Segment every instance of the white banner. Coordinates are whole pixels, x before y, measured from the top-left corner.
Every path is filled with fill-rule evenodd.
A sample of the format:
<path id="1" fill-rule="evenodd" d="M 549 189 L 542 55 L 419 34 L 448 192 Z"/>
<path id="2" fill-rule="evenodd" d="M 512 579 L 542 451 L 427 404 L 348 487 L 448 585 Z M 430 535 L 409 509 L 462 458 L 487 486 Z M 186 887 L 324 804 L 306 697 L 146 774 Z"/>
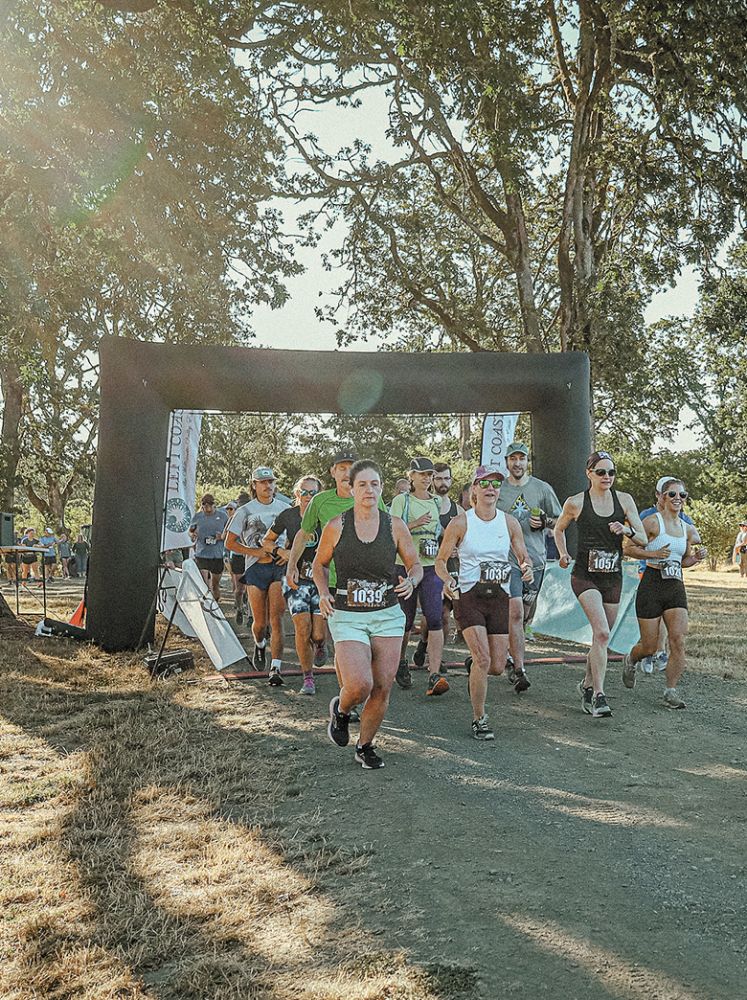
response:
<path id="1" fill-rule="evenodd" d="M 505 452 L 508 445 L 513 442 L 519 415 L 519 413 L 491 413 L 485 415 L 482 432 L 481 464 L 495 471 L 500 471 L 507 477 L 508 471 L 505 462 Z"/>
<path id="2" fill-rule="evenodd" d="M 196 471 L 202 416 L 199 412 L 175 410 L 171 414 L 169 457 L 166 476 L 166 491 L 162 551 L 191 546 L 192 542 L 187 530 L 194 514 L 194 502 L 196 486 Z"/>
<path id="3" fill-rule="evenodd" d="M 202 577 L 194 560 L 190 559 L 184 561 L 181 571 L 174 569 L 165 572 L 159 595 L 159 611 L 169 619 L 176 600 L 177 606 L 173 622 L 184 634 L 201 642 L 216 669 L 221 670 L 245 658 L 246 653 Z"/>

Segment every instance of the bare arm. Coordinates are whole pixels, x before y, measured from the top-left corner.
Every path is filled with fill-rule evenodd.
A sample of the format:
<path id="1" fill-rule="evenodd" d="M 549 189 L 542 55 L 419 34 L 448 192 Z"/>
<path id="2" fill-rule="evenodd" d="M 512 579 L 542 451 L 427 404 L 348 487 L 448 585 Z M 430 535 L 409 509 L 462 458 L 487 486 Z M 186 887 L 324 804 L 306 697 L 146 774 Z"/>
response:
<path id="1" fill-rule="evenodd" d="M 294 538 L 290 550 L 287 562 L 286 575 L 286 582 L 291 589 L 297 589 L 298 585 L 298 572 L 297 567 L 298 561 L 306 546 L 307 542 L 311 541 L 313 537 L 313 533 L 306 532 L 302 529 L 299 529 Z"/>
<path id="2" fill-rule="evenodd" d="M 559 563 L 562 568 L 567 568 L 571 560 L 567 547 L 565 533 L 569 525 L 578 518 L 582 510 L 583 494 L 577 494 L 567 499 L 563 507 L 554 529 L 554 538 L 559 554 Z"/>
<path id="3" fill-rule="evenodd" d="M 229 531 L 225 543 L 225 547 L 230 551 L 250 557 L 259 559 L 267 555 L 265 549 L 261 546 L 256 548 L 247 546 L 242 543 L 239 535 Z"/>
<path id="4" fill-rule="evenodd" d="M 452 557 L 453 553 L 458 547 L 463 539 L 466 532 L 466 516 L 463 512 L 450 521 L 444 533 L 435 562 L 435 572 L 444 582 L 444 592 L 449 600 L 454 598 L 453 590 L 454 580 L 447 568 L 447 560 Z"/>
<path id="5" fill-rule="evenodd" d="M 334 549 L 338 542 L 342 531 L 342 520 L 340 516 L 331 520 L 323 530 L 312 567 L 312 576 L 320 596 L 320 613 L 325 618 L 329 618 L 334 612 L 334 602 L 329 590 L 329 566 L 333 559 Z M 294 541 L 293 549 L 298 538 L 303 532 L 299 530 Z"/>
<path id="6" fill-rule="evenodd" d="M 631 542 L 641 545 L 645 545 L 647 540 L 647 534 L 641 522 L 636 505 L 632 497 L 628 494 L 618 493 L 619 498 L 627 519 L 629 527 L 628 529 L 623 525 L 618 522 L 612 522 L 609 529 L 615 534 L 620 534 L 630 538 Z"/>
<path id="7" fill-rule="evenodd" d="M 645 542 L 641 544 L 637 539 L 626 537 L 623 542 L 623 552 L 626 557 L 638 559 L 651 560 L 667 559 L 670 554 L 670 547 L 666 545 L 656 550 L 645 550 Z M 650 515 L 644 519 L 641 525 L 647 540 L 651 541 L 657 537 L 659 533 L 658 518 L 654 515 Z"/>
<path id="8" fill-rule="evenodd" d="M 506 522 L 509 532 L 511 547 L 519 563 L 520 568 L 522 571 L 522 580 L 531 583 L 534 577 L 533 567 L 529 558 L 523 536 L 522 530 L 518 520 L 511 515 L 506 514 Z"/>

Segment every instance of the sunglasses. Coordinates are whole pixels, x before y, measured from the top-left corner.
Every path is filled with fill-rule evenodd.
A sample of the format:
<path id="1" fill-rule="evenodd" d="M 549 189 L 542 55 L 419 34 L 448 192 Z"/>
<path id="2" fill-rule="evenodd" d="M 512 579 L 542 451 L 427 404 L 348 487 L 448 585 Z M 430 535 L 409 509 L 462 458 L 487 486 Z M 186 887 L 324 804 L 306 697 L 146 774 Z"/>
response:
<path id="1" fill-rule="evenodd" d="M 504 478 L 500 478 L 492 479 L 487 479 L 479 480 L 476 484 L 482 489 L 486 489 L 491 486 L 496 489 L 500 488 L 500 487 Z"/>
<path id="2" fill-rule="evenodd" d="M 300 489 L 298 492 L 300 496 L 304 497 L 317 495 L 319 491 L 318 490 L 314 490 Z"/>
<path id="3" fill-rule="evenodd" d="M 599 477 L 607 476 L 614 477 L 616 474 L 616 469 L 612 468 L 610 469 L 596 469 L 592 470 L 595 475 Z"/>
<path id="4" fill-rule="evenodd" d="M 664 495 L 672 499 L 674 499 L 678 497 L 683 500 L 687 499 L 689 494 L 685 491 L 676 491 L 672 490 L 666 491 Z"/>

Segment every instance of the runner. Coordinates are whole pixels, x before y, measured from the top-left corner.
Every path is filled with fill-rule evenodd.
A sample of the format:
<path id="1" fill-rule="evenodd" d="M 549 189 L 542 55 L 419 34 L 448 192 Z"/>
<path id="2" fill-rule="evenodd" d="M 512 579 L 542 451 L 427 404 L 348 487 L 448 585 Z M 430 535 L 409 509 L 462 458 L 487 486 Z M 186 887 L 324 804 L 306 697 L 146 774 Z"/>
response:
<path id="1" fill-rule="evenodd" d="M 248 609 L 248 599 L 244 575 L 246 569 L 245 558 L 243 554 L 231 552 L 226 545 L 226 551 L 229 555 L 229 564 L 233 591 L 235 611 L 235 620 L 237 625 L 251 624 L 251 615 Z M 241 491 L 235 502 L 234 512 L 251 501 L 252 497 L 247 492 Z"/>
<path id="2" fill-rule="evenodd" d="M 645 533 L 632 497 L 613 488 L 616 472 L 611 455 L 605 451 L 595 451 L 588 460 L 586 470 L 589 486 L 586 490 L 567 499 L 555 527 L 555 539 L 560 556 L 559 565 L 566 569 L 572 561 L 567 548 L 565 533 L 571 522 L 576 521 L 578 526 L 578 550 L 571 577 L 571 586 L 592 628 L 592 644 L 588 655 L 585 676 L 578 686 L 583 711 L 597 718 L 609 717 L 613 714 L 604 692 L 604 684 L 610 631 L 617 617 L 622 588 L 622 546 L 625 535 L 640 544 L 645 544 Z"/>
<path id="3" fill-rule="evenodd" d="M 252 617 L 252 633 L 255 645 L 253 661 L 256 670 L 263 671 L 266 667 L 266 633 L 268 621 L 271 627 L 271 662 L 268 680 L 273 687 L 283 684 L 281 673 L 283 645 L 282 618 L 285 608 L 281 585 L 287 556 L 281 553 L 280 546 L 271 554 L 262 547 L 262 540 L 275 519 L 289 504 L 274 496 L 276 480 L 272 469 L 261 465 L 253 471 L 251 487 L 254 498 L 237 510 L 228 529 L 226 545 L 229 550 L 245 556 L 246 568 L 244 580 L 247 585 Z"/>
<path id="4" fill-rule="evenodd" d="M 297 588 L 291 590 L 283 580 L 283 592 L 294 627 L 296 648 L 303 675 L 301 694 L 311 696 L 316 693 L 312 666 L 323 666 L 326 661 L 325 650 L 325 624 L 319 612 L 319 595 L 311 575 L 311 566 L 316 553 L 318 539 L 315 535 L 305 548 L 298 566 L 299 579 Z M 302 517 L 312 498 L 321 492 L 321 481 L 314 476 L 303 476 L 297 482 L 293 491 L 295 501 L 294 505 L 281 511 L 264 537 L 262 545 L 269 552 L 278 551 L 279 555 L 287 559 L 296 533 L 300 530 Z M 287 538 L 283 550 L 277 549 L 277 540 L 282 537 Z"/>
<path id="5" fill-rule="evenodd" d="M 646 675 L 652 675 L 655 668 L 661 672 L 665 670 L 668 659 L 667 644 L 667 632 L 665 623 L 662 618 L 659 628 L 659 637 L 655 653 L 651 656 L 644 657 L 641 661 L 641 671 Z M 677 480 L 674 475 L 660 477 L 655 486 L 656 505 L 643 509 L 639 513 L 642 523 L 646 517 L 658 512 L 662 509 L 662 491 L 666 483 Z M 641 580 L 646 569 L 646 559 L 640 559 L 639 564 L 639 578 Z M 692 520 L 682 509 L 679 516 L 687 524 L 693 524 Z"/>
<path id="6" fill-rule="evenodd" d="M 521 527 L 526 548 L 532 561 L 534 577 L 531 583 L 523 582 L 521 571 L 512 553 L 509 558 L 512 565 L 509 608 L 509 648 L 510 652 L 508 678 L 517 694 L 525 691 L 531 686 L 524 667 L 525 649 L 525 627 L 531 623 L 535 612 L 547 560 L 545 528 L 553 528 L 562 509 L 555 492 L 549 484 L 528 473 L 529 450 L 523 442 L 513 442 L 507 447 L 506 460 L 509 476 L 503 484 L 497 505 L 499 509 L 514 516 Z"/>
<path id="7" fill-rule="evenodd" d="M 514 517 L 496 508 L 504 476 L 490 467 L 479 466 L 474 475 L 472 485 L 472 507 L 452 520 L 445 531 L 436 562 L 436 571 L 445 584 L 444 592 L 454 603 L 455 615 L 471 654 L 469 692 L 473 711 L 472 734 L 474 739 L 486 741 L 495 740 L 485 710 L 488 674 L 501 674 L 505 669 L 508 641 L 510 563 L 508 554 L 512 549 L 522 570 L 522 579 L 530 583 L 533 574 L 520 526 Z M 449 573 L 447 562 L 454 550 L 458 550 L 459 568 L 457 580 Z"/>
<path id="8" fill-rule="evenodd" d="M 391 505 L 392 516 L 401 518 L 408 527 L 418 551 L 423 573 L 421 582 L 411 595 L 399 600 L 405 615 L 405 628 L 396 679 L 397 684 L 405 690 L 413 686 L 406 654 L 410 633 L 414 622 L 419 598 L 428 629 L 427 647 L 430 670 L 426 695 L 441 695 L 449 690 L 448 680 L 439 674 L 444 645 L 442 593 L 444 585 L 433 568 L 438 550 L 438 539 L 442 532 L 440 517 L 441 506 L 439 499 L 430 493 L 435 465 L 429 458 L 417 457 L 411 460 L 409 470 L 410 492 L 395 496 Z M 397 575 L 404 575 L 404 567 L 396 566 Z"/>
<path id="9" fill-rule="evenodd" d="M 683 709 L 687 706 L 675 690 L 685 668 L 684 640 L 688 627 L 688 606 L 682 571 L 684 567 L 698 564 L 707 556 L 704 548 L 693 548 L 701 541 L 695 524 L 685 524 L 680 516 L 688 494 L 681 480 L 671 479 L 662 484 L 660 510 L 647 516 L 643 521 L 648 543 L 644 546 L 624 542 L 625 553 L 638 558 L 645 554 L 646 568 L 636 594 L 636 611 L 640 632 L 640 639 L 623 661 L 623 682 L 626 688 L 635 687 L 637 663 L 656 650 L 660 623 L 664 621 L 669 639 L 669 656 L 666 667 L 666 685 L 662 703 L 669 709 Z"/>
<path id="10" fill-rule="evenodd" d="M 195 561 L 216 602 L 220 604 L 220 581 L 223 570 L 223 559 L 225 530 L 228 522 L 227 512 L 216 509 L 215 497 L 208 493 L 201 497 L 200 509 L 193 517 L 188 530 L 195 548 Z"/>
<path id="11" fill-rule="evenodd" d="M 397 599 L 410 597 L 422 579 L 422 569 L 409 531 L 401 520 L 379 509 L 382 486 L 381 472 L 374 462 L 363 460 L 355 463 L 348 473 L 353 499 L 353 508 L 332 519 L 323 530 L 313 568 L 313 577 L 319 591 L 321 613 L 328 621 L 335 644 L 338 671 L 342 681 L 340 693 L 330 701 L 329 739 L 341 748 L 349 743 L 350 711 L 356 704 L 365 703 L 361 714 L 359 739 L 355 749 L 355 759 L 365 769 L 378 769 L 385 765 L 372 744 L 388 706 L 391 687 L 396 673 L 405 619 Z M 405 567 L 406 575 L 393 585 L 395 559 Z M 331 584 L 331 564 L 334 557 L 337 570 L 336 585 Z"/>
<path id="12" fill-rule="evenodd" d="M 459 514 L 463 512 L 463 508 L 454 502 L 448 495 L 453 482 L 451 469 L 449 465 L 442 462 L 435 462 L 432 485 L 433 491 L 439 501 L 440 511 L 439 518 L 443 534 L 449 523 Z M 421 622 L 421 636 L 413 656 L 413 662 L 420 667 L 424 666 L 428 644 L 428 630 L 426 617 L 422 615 Z M 445 645 L 449 635 L 450 617 L 453 606 L 452 601 L 442 594 L 442 626 Z M 452 576 L 458 572 L 458 559 L 455 552 L 447 561 L 447 567 Z M 442 662 L 438 671 L 443 674 L 447 674 L 447 669 Z"/>
<path id="13" fill-rule="evenodd" d="M 740 573 L 740 578 L 744 579 L 747 575 L 747 520 L 742 520 L 739 525 L 739 531 L 736 537 L 733 549 L 733 561 L 739 565 Z"/>

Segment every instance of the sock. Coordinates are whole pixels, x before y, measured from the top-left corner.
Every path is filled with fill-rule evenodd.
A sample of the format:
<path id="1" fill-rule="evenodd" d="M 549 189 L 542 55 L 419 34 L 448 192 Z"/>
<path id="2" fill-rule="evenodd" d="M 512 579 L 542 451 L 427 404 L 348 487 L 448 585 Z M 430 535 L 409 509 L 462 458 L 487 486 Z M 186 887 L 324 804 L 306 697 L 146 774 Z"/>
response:
<path id="1" fill-rule="evenodd" d="M 276 670 L 279 672 L 281 668 L 281 659 L 272 658 L 271 662 L 271 666 L 270 668 L 272 672 Z"/>
<path id="2" fill-rule="evenodd" d="M 673 693 L 677 690 L 676 689 L 675 687 L 665 687 L 664 691 L 665 695 L 667 693 Z"/>
<path id="3" fill-rule="evenodd" d="M 263 649 L 265 648 L 266 644 L 266 640 L 264 639 L 260 641 L 255 640 L 255 644 L 258 648 Z"/>
<path id="4" fill-rule="evenodd" d="M 308 678 L 312 678 L 313 680 L 313 670 L 307 670 L 309 671 L 304 671 L 303 674 L 304 679 Z"/>

